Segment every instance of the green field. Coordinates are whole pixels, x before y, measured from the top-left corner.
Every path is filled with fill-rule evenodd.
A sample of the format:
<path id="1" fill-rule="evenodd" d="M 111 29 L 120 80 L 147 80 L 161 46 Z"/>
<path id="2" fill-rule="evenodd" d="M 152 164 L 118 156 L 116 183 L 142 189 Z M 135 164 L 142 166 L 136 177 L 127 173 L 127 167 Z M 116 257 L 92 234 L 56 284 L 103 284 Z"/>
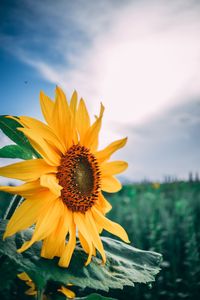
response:
<path id="1" fill-rule="evenodd" d="M 121 292 L 113 293 L 120 299 L 198 299 L 200 292 L 200 182 L 173 182 L 175 183 L 153 184 L 146 184 L 126 185 L 118 194 L 106 195 L 114 207 L 108 216 L 113 220 L 115 220 L 124 226 L 128 232 L 130 240 L 135 247 L 146 250 L 152 250 L 163 254 L 162 270 L 158 276 L 156 281 L 151 288 L 145 286 L 139 285 L 134 289 L 126 289 Z"/>
<path id="2" fill-rule="evenodd" d="M 157 277 L 155 282 L 152 286 L 138 285 L 134 288 L 129 288 L 125 287 L 123 291 L 115 290 L 111 291 L 109 295 L 119 299 L 150 299 L 154 300 L 159 299 L 198 299 L 200 290 L 200 182 L 172 182 L 174 183 L 154 184 L 142 184 L 126 185 L 118 194 L 107 194 L 106 196 L 113 206 L 112 211 L 108 214 L 109 218 L 118 222 L 126 229 L 133 246 L 142 249 L 160 252 L 163 256 L 162 270 Z M 5 207 L 1 207 L 5 202 L 5 194 L 0 194 L 4 201 L 0 201 L 0 217 Z"/>

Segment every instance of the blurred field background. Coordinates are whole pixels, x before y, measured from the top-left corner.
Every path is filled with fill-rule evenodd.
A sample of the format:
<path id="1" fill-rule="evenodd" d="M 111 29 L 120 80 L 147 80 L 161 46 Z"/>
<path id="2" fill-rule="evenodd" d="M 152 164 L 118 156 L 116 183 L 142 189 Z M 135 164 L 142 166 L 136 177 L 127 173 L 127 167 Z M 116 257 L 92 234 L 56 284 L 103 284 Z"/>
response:
<path id="1" fill-rule="evenodd" d="M 109 214 L 110 218 L 117 221 L 125 227 L 129 235 L 130 240 L 135 247 L 147 250 L 151 250 L 159 252 L 163 254 L 162 270 L 158 276 L 156 282 L 150 287 L 139 285 L 134 289 L 126 289 L 122 292 L 115 294 L 120 299 L 194 299 L 198 299 L 200 290 L 200 182 L 197 175 L 194 180 L 190 173 L 190 180 L 182 182 L 178 181 L 162 183 L 145 183 L 129 185 L 125 185 L 121 191 L 115 195 L 107 195 L 113 205 L 113 209 Z"/>
<path id="2" fill-rule="evenodd" d="M 114 207 L 109 214 L 109 218 L 118 222 L 127 230 L 130 239 L 133 246 L 141 249 L 159 252 L 163 254 L 162 270 L 156 279 L 156 281 L 152 286 L 138 285 L 134 288 L 125 287 L 124 290 L 112 291 L 110 295 L 119 299 L 133 299 L 137 300 L 148 299 L 154 300 L 159 299 L 198 299 L 200 290 L 200 182 L 197 174 L 195 179 L 190 173 L 190 179 L 187 181 L 170 181 L 161 184 L 148 182 L 135 184 L 124 185 L 123 189 L 116 194 L 107 194 L 106 196 Z M 0 215 L 2 218 L 2 212 L 8 204 L 11 195 L 7 194 L 7 203 L 5 200 L 5 193 L 0 193 Z"/>

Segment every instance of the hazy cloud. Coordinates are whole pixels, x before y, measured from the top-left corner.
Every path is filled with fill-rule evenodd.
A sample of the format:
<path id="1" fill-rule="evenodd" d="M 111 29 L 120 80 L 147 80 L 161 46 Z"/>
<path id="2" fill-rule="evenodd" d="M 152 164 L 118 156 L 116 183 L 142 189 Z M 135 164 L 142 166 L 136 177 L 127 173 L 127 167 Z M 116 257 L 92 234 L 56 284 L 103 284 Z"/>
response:
<path id="1" fill-rule="evenodd" d="M 198 1 L 161 1 L 157 0 L 147 1 L 63 1 L 22 1 L 11 8 L 12 13 L 7 12 L 7 19 L 2 14 L 2 30 L 0 36 L 1 43 L 6 51 L 9 51 L 19 59 L 37 70 L 41 77 L 54 84 L 60 84 L 70 95 L 75 87 L 81 96 L 88 100 L 89 108 L 92 113 L 97 113 L 97 104 L 102 100 L 106 107 L 103 129 L 101 147 L 111 140 L 129 134 L 129 142 L 126 149 L 122 150 L 130 164 L 130 168 L 127 174 L 131 177 L 138 179 L 148 175 L 158 179 L 167 173 L 185 177 L 190 169 L 194 170 L 198 169 L 198 133 L 199 119 L 197 113 L 198 102 L 191 99 L 200 99 L 200 21 L 199 17 L 200 5 Z"/>
<path id="2" fill-rule="evenodd" d="M 22 60 L 37 70 L 48 81 L 62 85 L 70 94 L 75 87 L 82 96 L 89 100 L 92 111 L 96 106 L 96 102 L 101 100 L 113 108 L 107 116 L 108 120 L 118 120 L 122 118 L 126 122 L 142 122 L 146 118 L 176 102 L 182 100 L 182 96 L 189 97 L 200 93 L 199 83 L 200 77 L 200 23 L 199 19 L 200 5 L 194 1 L 172 1 L 101 1 L 97 2 L 91 1 L 77 1 L 72 3 L 67 1 L 60 1 L 56 4 L 51 1 L 36 2 L 30 1 L 24 1 L 24 9 L 22 6 L 15 8 L 13 14 L 20 33 L 16 35 L 5 33 L 1 35 L 5 46 Z M 123 113 L 127 118 L 123 117 L 121 106 L 123 101 Z"/>
<path id="3" fill-rule="evenodd" d="M 129 138 L 128 147 L 123 150 L 123 155 L 129 159 L 129 168 L 126 175 L 133 180 L 139 180 L 142 178 L 147 178 L 156 180 L 163 179 L 165 175 L 172 175 L 180 179 L 187 179 L 189 171 L 200 172 L 200 151 L 200 100 L 194 100 L 187 103 L 175 107 L 166 111 L 149 121 L 138 127 L 134 126 L 126 127 L 128 126 L 120 126 L 118 129 L 121 133 L 128 132 Z"/>

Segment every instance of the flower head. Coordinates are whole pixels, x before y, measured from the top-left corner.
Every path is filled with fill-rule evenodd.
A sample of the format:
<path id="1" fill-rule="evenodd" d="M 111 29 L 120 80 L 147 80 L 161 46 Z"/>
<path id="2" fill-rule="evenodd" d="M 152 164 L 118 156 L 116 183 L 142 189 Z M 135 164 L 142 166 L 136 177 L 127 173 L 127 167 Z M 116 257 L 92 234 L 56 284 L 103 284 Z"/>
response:
<path id="1" fill-rule="evenodd" d="M 109 161 L 112 154 L 126 144 L 126 138 L 113 142 L 102 150 L 98 150 L 98 139 L 105 107 L 101 104 L 100 113 L 92 124 L 83 99 L 77 104 L 77 92 L 73 93 L 70 103 L 68 104 L 65 95 L 61 89 L 57 86 L 55 102 L 42 92 L 40 96 L 41 106 L 46 123 L 26 116 L 21 116 L 17 120 L 23 127 L 18 128 L 29 140 L 36 151 L 40 154 L 41 158 L 24 161 L 0 168 L 0 175 L 25 181 L 21 186 L 13 187 L 8 186 L 0 187 L 0 190 L 20 195 L 26 199 L 14 213 L 7 226 L 4 238 L 10 236 L 35 224 L 35 229 L 30 241 L 25 242 L 18 252 L 24 251 L 37 241 L 43 240 L 41 255 L 46 258 L 60 257 L 59 265 L 66 268 L 69 264 L 76 244 L 76 231 L 83 248 L 88 255 L 86 265 L 91 261 L 91 257 L 95 254 L 96 248 L 100 253 L 105 264 L 106 258 L 103 246 L 99 235 L 104 229 L 119 237 L 126 242 L 129 242 L 126 232 L 120 225 L 107 219 L 104 215 L 112 208 L 101 192 L 117 192 L 121 187 L 121 183 L 113 176 L 127 169 L 127 163 L 123 161 Z"/>

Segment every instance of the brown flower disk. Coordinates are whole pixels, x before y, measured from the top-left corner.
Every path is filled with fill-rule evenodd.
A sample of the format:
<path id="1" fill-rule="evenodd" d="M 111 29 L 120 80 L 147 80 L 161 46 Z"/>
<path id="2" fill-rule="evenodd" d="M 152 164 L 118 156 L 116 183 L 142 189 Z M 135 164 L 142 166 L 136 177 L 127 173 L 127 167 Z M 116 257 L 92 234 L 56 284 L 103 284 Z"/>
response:
<path id="1" fill-rule="evenodd" d="M 59 181 L 59 183 L 63 188 L 61 191 L 61 197 L 63 201 L 71 211 L 76 212 L 80 212 L 85 213 L 95 202 L 97 200 L 100 189 L 100 172 L 97 160 L 93 154 L 85 147 L 78 144 L 72 146 L 66 153 L 66 154 L 62 156 L 60 165 L 58 169 L 57 177 Z"/>

